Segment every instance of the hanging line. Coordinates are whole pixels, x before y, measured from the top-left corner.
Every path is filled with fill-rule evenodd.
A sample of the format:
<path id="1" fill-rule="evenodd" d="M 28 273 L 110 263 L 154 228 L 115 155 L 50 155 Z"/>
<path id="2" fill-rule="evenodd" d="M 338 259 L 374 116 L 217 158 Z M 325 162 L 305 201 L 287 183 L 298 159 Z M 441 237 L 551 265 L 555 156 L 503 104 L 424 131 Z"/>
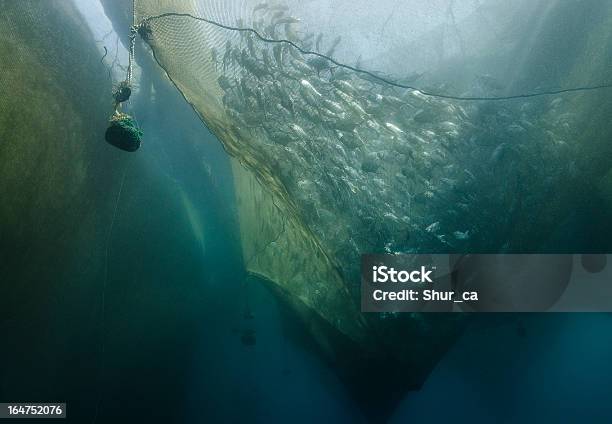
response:
<path id="1" fill-rule="evenodd" d="M 110 226 L 107 232 L 105 251 L 105 262 L 104 279 L 102 288 L 101 305 L 101 340 L 100 344 L 99 387 L 94 416 L 92 422 L 94 424 L 97 422 L 99 411 L 102 401 L 104 377 L 106 368 L 106 362 L 105 358 L 106 348 L 106 293 L 108 278 L 110 247 L 114 227 L 116 219 L 121 196 L 123 190 L 127 169 L 127 162 L 123 170 L 120 186 L 116 198 Z"/>
<path id="2" fill-rule="evenodd" d="M 127 84 L 131 86 L 132 77 L 133 69 L 133 64 L 135 56 L 135 46 L 136 38 L 138 31 L 136 25 L 136 15 L 135 0 L 132 3 L 132 24 L 130 28 L 130 42 L 128 63 L 127 76 L 126 78 Z"/>

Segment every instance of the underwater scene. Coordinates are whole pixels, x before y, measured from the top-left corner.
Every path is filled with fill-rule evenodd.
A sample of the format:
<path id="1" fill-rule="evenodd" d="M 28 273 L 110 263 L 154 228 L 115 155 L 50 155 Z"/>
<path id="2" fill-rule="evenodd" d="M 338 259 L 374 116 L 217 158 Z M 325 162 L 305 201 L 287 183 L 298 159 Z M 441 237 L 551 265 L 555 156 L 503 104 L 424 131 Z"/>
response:
<path id="1" fill-rule="evenodd" d="M 57 419 L 74 423 L 606 423 L 612 421 L 612 268 L 607 259 L 612 252 L 612 0 L 599 0 L 0 0 L 0 421 Z M 418 304 L 416 309 L 369 309 L 364 298 L 364 274 L 370 272 L 368 254 L 380 258 L 451 256 L 450 262 L 476 254 L 514 258 L 497 269 L 524 279 L 498 285 L 470 274 L 454 286 L 485 298 L 481 303 Z M 557 260 L 527 265 L 514 255 L 540 255 Z M 585 276 L 586 286 L 569 285 L 570 275 Z M 419 282 L 427 280 L 428 268 L 420 267 Z"/>

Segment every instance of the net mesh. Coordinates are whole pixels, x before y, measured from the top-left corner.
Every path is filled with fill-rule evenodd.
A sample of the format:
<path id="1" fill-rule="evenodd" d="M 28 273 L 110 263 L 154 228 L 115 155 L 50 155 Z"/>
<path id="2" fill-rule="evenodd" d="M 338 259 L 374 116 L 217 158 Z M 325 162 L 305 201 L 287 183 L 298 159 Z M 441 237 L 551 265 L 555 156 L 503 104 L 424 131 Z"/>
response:
<path id="1" fill-rule="evenodd" d="M 14 271 L 11 281 L 38 282 L 40 270 L 48 261 L 56 266 L 56 256 L 61 249 L 56 245 L 70 244 L 75 238 L 73 222 L 89 216 L 97 199 L 81 204 L 79 200 L 99 184 L 95 177 L 100 169 L 114 170 L 115 166 L 96 142 L 105 130 L 110 109 L 105 94 L 111 89 L 92 37 L 72 4 L 68 2 L 56 2 L 33 5 L 28 2 L 0 1 L 3 12 L 0 21 L 0 63 L 3 71 L 0 86 L 0 182 L 2 195 L 0 240 L 0 269 Z M 7 311 L 21 304 L 8 293 L 0 304 Z M 18 272 L 26 275 L 20 280 Z M 59 34 L 57 27 L 64 28 Z"/>
<path id="2" fill-rule="evenodd" d="M 354 340 L 363 340 L 367 325 L 357 310 L 360 253 L 386 252 L 537 251 L 558 248 L 549 241 L 571 210 L 578 192 L 600 180 L 610 166 L 598 156 L 608 148 L 600 119 L 610 110 L 609 92 L 582 92 L 605 84 L 610 63 L 609 49 L 611 4 L 593 1 L 585 8 L 562 2 L 538 1 L 390 1 L 386 2 L 305 0 L 284 2 L 192 0 L 135 1 L 136 22 L 159 64 L 235 160 L 236 185 L 246 268 L 278 284 Z M 580 28 L 580 22 L 588 17 L 598 23 L 587 36 Z M 548 96 L 539 94 L 565 91 L 579 87 L 575 96 Z M 564 35 L 554 26 L 561 18 L 573 32 Z M 586 128 L 598 129 L 602 135 L 585 139 Z"/>

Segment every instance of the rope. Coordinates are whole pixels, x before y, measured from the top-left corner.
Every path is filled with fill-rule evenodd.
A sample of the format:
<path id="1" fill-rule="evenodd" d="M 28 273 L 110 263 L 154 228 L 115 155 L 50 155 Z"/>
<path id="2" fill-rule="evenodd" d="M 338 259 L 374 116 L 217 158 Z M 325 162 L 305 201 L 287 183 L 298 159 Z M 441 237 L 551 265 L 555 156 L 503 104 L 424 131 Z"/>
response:
<path id="1" fill-rule="evenodd" d="M 292 41 L 284 39 L 271 39 L 264 36 L 252 28 L 245 28 L 235 27 L 219 23 L 209 19 L 192 15 L 187 13 L 181 13 L 170 12 L 143 18 L 138 27 L 145 25 L 153 21 L 169 17 L 185 17 L 210 24 L 230 31 L 245 32 L 251 33 L 264 42 L 290 45 L 303 54 L 322 58 L 339 67 L 358 73 L 366 75 L 383 83 L 392 86 L 405 89 L 413 90 L 425 96 L 437 98 L 461 101 L 498 101 L 529 98 L 575 92 L 581 92 L 612 88 L 612 83 L 608 83 L 537 92 L 495 97 L 465 96 L 461 96 L 430 92 L 417 87 L 396 82 L 380 76 L 374 73 L 345 64 L 341 63 L 326 55 L 313 51 L 305 50 Z"/>
<path id="2" fill-rule="evenodd" d="M 106 292 L 108 280 L 109 261 L 109 257 L 111 241 L 118 210 L 120 200 L 124 185 L 127 169 L 125 165 L 119 189 L 116 198 L 110 226 L 107 232 L 105 254 L 105 265 L 104 278 L 102 290 L 101 309 L 101 333 L 100 356 L 100 368 L 99 372 L 100 384 L 96 403 L 95 412 L 92 423 L 92 424 L 96 424 L 102 400 L 103 390 L 103 380 L 105 377 L 106 363 L 105 359 L 106 347 Z"/>
<path id="3" fill-rule="evenodd" d="M 130 40 L 129 57 L 127 73 L 127 77 L 126 79 L 128 86 L 131 86 L 132 77 L 133 73 L 133 65 L 135 54 L 135 45 L 137 33 L 137 28 L 135 24 L 136 20 L 136 15 L 135 0 L 132 3 L 132 14 L 133 16 L 132 25 L 130 28 L 130 37 L 129 35 Z"/>

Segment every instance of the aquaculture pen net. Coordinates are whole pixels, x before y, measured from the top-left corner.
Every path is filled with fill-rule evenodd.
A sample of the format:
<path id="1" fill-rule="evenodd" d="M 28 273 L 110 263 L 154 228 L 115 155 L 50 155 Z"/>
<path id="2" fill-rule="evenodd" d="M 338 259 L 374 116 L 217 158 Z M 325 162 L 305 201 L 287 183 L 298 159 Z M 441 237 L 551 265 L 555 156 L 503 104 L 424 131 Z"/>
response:
<path id="1" fill-rule="evenodd" d="M 453 0 L 366 1 L 350 0 L 290 0 L 281 2 L 253 0 L 135 0 L 135 23 L 160 65 L 238 163 L 235 168 L 244 258 L 248 269 L 275 282 L 349 336 L 359 340 L 363 322 L 356 310 L 360 253 L 371 252 L 431 252 L 540 250 L 566 214 L 578 180 L 587 174 L 575 157 L 585 155 L 583 122 L 591 104 L 602 95 L 536 96 L 531 95 L 583 85 L 605 78 L 610 55 L 597 58 L 597 52 L 610 37 L 610 4 L 595 1 L 582 8 L 604 17 L 591 39 L 580 39 L 580 56 L 570 62 L 539 41 L 559 15 L 570 14 L 569 5 L 551 1 Z M 588 174 L 594 181 L 608 170 L 601 168 Z"/>

